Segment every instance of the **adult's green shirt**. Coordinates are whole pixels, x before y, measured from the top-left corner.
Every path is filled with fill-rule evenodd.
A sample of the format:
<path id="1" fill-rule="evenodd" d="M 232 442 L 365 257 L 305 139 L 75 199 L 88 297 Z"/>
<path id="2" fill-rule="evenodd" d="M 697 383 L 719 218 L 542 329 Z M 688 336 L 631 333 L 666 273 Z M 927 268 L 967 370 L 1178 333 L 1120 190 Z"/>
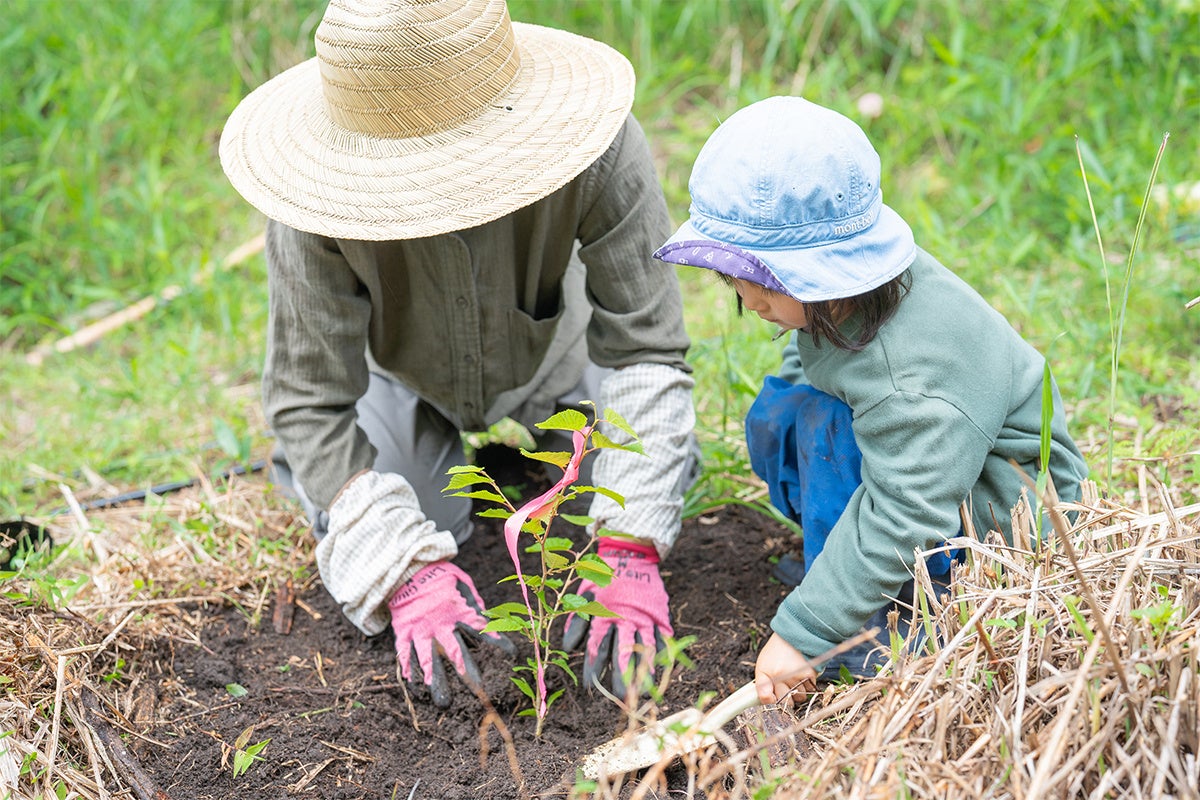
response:
<path id="1" fill-rule="evenodd" d="M 1011 512 L 1026 485 L 1009 461 L 1016 462 L 1029 477 L 1036 476 L 1040 453 L 1043 358 L 977 292 L 920 249 L 909 271 L 911 286 L 894 315 L 861 352 L 842 350 L 799 331 L 788 346 L 782 377 L 795 383 L 806 382 L 850 405 L 854 435 L 862 454 L 862 481 L 800 585 L 782 602 L 771 627 L 807 657 L 815 657 L 859 632 L 870 616 L 898 593 L 909 577 L 915 551 L 934 548 L 960 532 L 959 505 L 966 501 L 977 531 L 993 530 L 998 522 L 1011 542 Z M 1076 500 L 1088 468 L 1068 432 L 1060 395 L 1055 386 L 1050 467 L 1057 491 L 1064 501 Z M 842 326 L 850 335 L 861 329 L 861 319 L 850 318 Z"/>
<path id="2" fill-rule="evenodd" d="M 483 430 L 539 392 L 552 400 L 575 386 L 588 359 L 605 368 L 660 363 L 690 372 L 684 357 L 689 344 L 674 267 L 651 259 L 652 252 L 670 232 L 669 220 L 647 143 L 637 122 L 631 116 L 606 152 L 566 186 L 547 197 L 489 224 L 436 237 L 380 242 L 332 239 L 269 222 L 266 253 L 270 285 L 270 317 L 264 381 L 265 409 L 299 482 L 318 506 L 326 508 L 349 477 L 372 466 L 376 453 L 355 421 L 354 405 L 367 389 L 368 370 L 380 370 L 400 380 L 462 430 Z M 559 367 L 534 382 L 538 368 L 549 359 Z"/>

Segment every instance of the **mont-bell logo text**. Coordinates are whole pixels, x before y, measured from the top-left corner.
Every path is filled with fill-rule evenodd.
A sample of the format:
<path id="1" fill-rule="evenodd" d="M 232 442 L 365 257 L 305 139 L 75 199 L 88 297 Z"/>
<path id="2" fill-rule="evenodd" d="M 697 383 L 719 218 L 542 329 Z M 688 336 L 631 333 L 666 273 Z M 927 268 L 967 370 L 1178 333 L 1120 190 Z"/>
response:
<path id="1" fill-rule="evenodd" d="M 869 215 L 863 215 L 849 222 L 842 224 L 835 224 L 833 228 L 835 235 L 841 236 L 858 232 L 868 227 L 872 224 L 872 220 Z"/>

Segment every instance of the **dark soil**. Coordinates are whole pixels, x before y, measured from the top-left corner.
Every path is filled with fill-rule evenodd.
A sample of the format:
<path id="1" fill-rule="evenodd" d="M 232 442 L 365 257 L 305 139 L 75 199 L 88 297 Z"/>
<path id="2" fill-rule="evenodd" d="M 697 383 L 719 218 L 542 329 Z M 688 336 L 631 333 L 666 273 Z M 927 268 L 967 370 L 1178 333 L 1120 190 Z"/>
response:
<path id="1" fill-rule="evenodd" d="M 297 589 L 291 631 L 281 635 L 268 615 L 256 626 L 236 607 L 217 608 L 198 633 L 200 646 L 173 641 L 146 655 L 144 685 L 156 682 L 157 702 L 151 723 L 139 726 L 145 738 L 129 737 L 129 749 L 158 789 L 173 800 L 209 798 L 393 798 L 419 800 L 498 800 L 522 797 L 499 727 L 485 724 L 490 709 L 455 679 L 459 691 L 447 710 L 433 708 L 423 686 L 408 693 L 397 677 L 391 633 L 367 638 L 349 623 L 319 583 Z M 658 712 L 663 715 L 694 705 L 704 691 L 725 695 L 752 678 L 756 650 L 769 634 L 768 622 L 787 589 L 770 577 L 771 559 L 797 544 L 786 530 L 755 510 L 732 506 L 685 521 L 682 535 L 663 567 L 677 637 L 696 636 L 688 652 L 695 668 L 678 669 Z M 517 714 L 530 705 L 509 680 L 511 663 L 491 647 L 475 650 L 495 714 L 512 737 L 512 747 L 529 796 L 563 796 L 571 786 L 580 757 L 627 728 L 627 715 L 602 694 L 571 688 L 551 707 L 542 738 L 534 738 L 534 718 Z M 472 576 L 488 605 L 520 599 L 515 582 L 497 583 L 512 571 L 497 520 L 482 520 L 455 561 Z M 249 728 L 245 745 L 270 739 L 257 762 L 238 778 L 232 777 L 232 745 Z M 526 485 L 533 492 L 538 482 L 522 463 Z M 226 687 L 233 683 L 245 688 L 246 695 L 234 698 Z M 522 660 L 532 649 L 523 641 L 518 643 Z M 581 656 L 572 663 L 580 673 Z"/>

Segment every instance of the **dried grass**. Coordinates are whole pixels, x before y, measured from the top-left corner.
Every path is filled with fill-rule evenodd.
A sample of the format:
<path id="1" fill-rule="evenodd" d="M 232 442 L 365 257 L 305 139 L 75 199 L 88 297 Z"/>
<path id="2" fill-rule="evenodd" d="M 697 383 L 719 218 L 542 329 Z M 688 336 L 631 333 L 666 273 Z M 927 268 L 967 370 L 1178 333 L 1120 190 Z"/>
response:
<path id="1" fill-rule="evenodd" d="M 1058 535 L 1035 550 L 1009 548 L 997 534 L 954 541 L 971 552 L 948 593 L 937 594 L 921 561 L 915 578 L 924 600 L 912 613 L 912 631 L 905 650 L 874 679 L 849 686 L 832 686 L 808 700 L 793 731 L 808 736 L 814 751 L 785 769 L 764 770 L 752 749 L 723 754 L 717 746 L 688 760 L 689 783 L 707 798 L 964 798 L 1200 798 L 1200 504 L 1176 508 L 1161 490 L 1158 513 L 1115 507 L 1099 501 L 1090 483 L 1083 503 L 1059 508 L 1075 516 L 1074 526 L 1060 518 Z M 633 796 L 664 797 L 662 785 L 646 785 L 662 771 L 651 769 Z M 628 786 L 603 786 L 591 795 L 598 800 L 623 796 Z M 1031 530 L 1027 506 L 1013 516 L 1017 530 Z"/>
<path id="2" fill-rule="evenodd" d="M 209 483 L 152 501 L 85 514 L 67 490 L 63 491 L 72 514 L 46 521 L 56 544 L 65 545 L 46 571 L 25 573 L 6 583 L 0 601 L 0 662 L 5 693 L 0 703 L 0 798 L 115 799 L 159 800 L 157 789 L 126 752 L 120 735 L 138 735 L 133 721 L 143 715 L 146 690 L 139 675 L 121 676 L 126 656 L 153 641 L 171 637 L 191 641 L 209 604 L 235 603 L 248 615 L 261 615 L 271 587 L 305 572 L 311 561 L 310 545 L 288 510 L 266 493 L 262 485 L 234 480 L 219 490 Z"/>
<path id="3" fill-rule="evenodd" d="M 926 603 L 913 611 L 914 627 L 941 646 L 903 654 L 874 680 L 830 687 L 798 708 L 795 729 L 812 744 L 812 753 L 787 769 L 765 770 L 756 752 L 728 741 L 686 758 L 687 790 L 672 789 L 670 796 L 718 798 L 1019 798 L 1061 797 L 1198 798 L 1200 766 L 1200 505 L 1176 507 L 1164 490 L 1132 509 L 1101 502 L 1093 490 L 1075 507 L 1076 523 L 1035 551 L 1009 548 L 994 534 L 958 540 L 971 554 L 948 594 L 937 595 L 920 563 L 916 577 Z M 0 704 L 0 792 L 19 798 L 155 798 L 157 790 L 124 751 L 120 735 L 135 735 L 146 688 L 137 675 L 109 683 L 124 655 L 164 636 L 192 640 L 208 604 L 234 602 L 250 616 L 260 616 L 274 586 L 308 575 L 312 547 L 292 516 L 259 485 L 236 481 L 219 490 L 207 485 L 141 505 L 55 518 L 52 531 L 89 579 L 60 609 L 21 600 L 46 594 L 34 576 L 9 581 L 0 600 L 0 661 L 6 691 Z M 641 781 L 599 787 L 592 798 L 663 797 L 660 769 L 651 769 Z M 63 573 L 71 563 L 56 560 L 53 571 Z M 1015 524 L 1028 527 L 1027 509 Z"/>

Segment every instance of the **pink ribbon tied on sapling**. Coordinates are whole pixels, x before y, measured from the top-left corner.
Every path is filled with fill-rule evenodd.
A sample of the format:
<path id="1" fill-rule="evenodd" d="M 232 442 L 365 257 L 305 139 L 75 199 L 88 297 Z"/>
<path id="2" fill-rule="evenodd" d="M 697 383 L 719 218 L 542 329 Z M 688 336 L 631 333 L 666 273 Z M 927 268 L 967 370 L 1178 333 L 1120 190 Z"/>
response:
<path id="1" fill-rule="evenodd" d="M 531 519 L 543 520 L 553 515 L 561 501 L 561 491 L 578 480 L 581 463 L 586 451 L 586 442 L 594 426 L 589 425 L 581 430 L 572 431 L 573 451 L 565 467 L 562 477 L 551 487 L 516 510 L 504 523 L 504 532 L 508 551 L 512 560 L 524 603 L 531 619 L 534 614 L 527 587 L 521 568 L 517 546 L 518 537 L 524 524 Z M 533 637 L 535 672 L 539 705 L 537 712 L 539 719 L 545 716 L 548 708 L 546 700 L 545 666 L 537 637 Z"/>

